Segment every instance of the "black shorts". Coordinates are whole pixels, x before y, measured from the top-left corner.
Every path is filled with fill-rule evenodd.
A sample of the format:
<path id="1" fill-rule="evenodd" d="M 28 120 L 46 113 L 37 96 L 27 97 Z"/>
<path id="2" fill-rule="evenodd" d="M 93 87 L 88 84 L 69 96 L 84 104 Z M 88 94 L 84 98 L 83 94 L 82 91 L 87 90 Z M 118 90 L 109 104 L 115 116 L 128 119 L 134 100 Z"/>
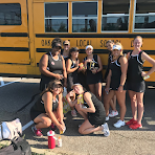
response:
<path id="1" fill-rule="evenodd" d="M 145 92 L 146 87 L 145 82 L 146 81 L 134 82 L 129 82 L 128 80 L 127 85 L 127 90 L 131 90 L 135 92 Z"/>
<path id="2" fill-rule="evenodd" d="M 41 112 L 37 111 L 32 108 L 31 107 L 30 114 L 31 120 L 34 120 L 38 115 L 43 114 Z"/>
<path id="3" fill-rule="evenodd" d="M 99 72 L 95 74 L 94 74 L 90 72 L 87 74 L 87 76 L 86 80 L 88 85 L 94 84 L 101 83 L 103 82 L 102 73 L 103 72 Z"/>
<path id="4" fill-rule="evenodd" d="M 100 126 L 105 123 L 105 119 L 106 115 L 105 114 L 99 115 L 94 114 L 96 113 L 88 113 L 88 119 L 91 125 L 95 126 L 96 127 Z"/>
<path id="5" fill-rule="evenodd" d="M 120 86 L 120 82 L 118 81 L 111 81 L 110 85 L 110 89 L 113 90 L 117 91 L 119 86 Z M 127 84 L 125 83 L 124 87 L 123 85 L 123 90 L 127 90 Z"/>

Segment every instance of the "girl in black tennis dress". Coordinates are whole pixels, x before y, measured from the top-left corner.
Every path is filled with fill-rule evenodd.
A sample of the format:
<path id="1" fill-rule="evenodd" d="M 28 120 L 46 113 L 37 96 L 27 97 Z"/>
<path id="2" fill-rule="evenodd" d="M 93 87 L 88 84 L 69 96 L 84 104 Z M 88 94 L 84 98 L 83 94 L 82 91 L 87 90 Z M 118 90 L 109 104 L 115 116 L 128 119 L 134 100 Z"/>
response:
<path id="1" fill-rule="evenodd" d="M 69 53 L 69 57 L 66 64 L 66 70 L 68 75 L 67 76 L 67 91 L 70 92 L 73 85 L 73 84 L 78 83 L 79 83 L 78 77 L 79 61 L 78 57 L 79 53 L 79 49 L 75 47 L 71 48 Z M 73 117 L 77 116 L 76 112 L 74 108 L 75 107 L 71 107 L 71 114 Z"/>
<path id="2" fill-rule="evenodd" d="M 143 102 L 143 98 L 145 90 L 145 83 L 144 79 L 149 75 L 155 71 L 155 60 L 154 60 L 148 55 L 143 51 L 141 50 L 142 42 L 142 37 L 138 36 L 134 39 L 134 50 L 128 53 L 127 58 L 128 56 L 128 66 L 127 83 L 127 87 L 129 95 L 131 101 L 131 105 L 133 118 L 126 123 L 131 129 L 137 129 L 142 127 L 141 121 L 143 116 L 144 108 Z M 152 64 L 153 66 L 147 73 L 143 72 L 143 64 L 145 60 Z M 138 119 L 137 116 L 137 106 L 138 108 Z"/>
<path id="3" fill-rule="evenodd" d="M 96 131 L 103 131 L 105 136 L 109 136 L 110 134 L 110 132 L 107 123 L 105 123 L 105 110 L 103 105 L 101 101 L 96 98 L 96 96 L 92 93 L 84 90 L 81 84 L 74 84 L 72 88 L 73 88 L 74 93 L 83 97 L 83 102 L 86 102 L 87 106 L 85 109 L 81 103 L 78 103 L 78 98 L 76 103 L 75 105 L 75 100 L 73 100 L 74 103 L 76 108 L 80 114 L 84 117 L 85 120 L 83 124 L 80 126 L 79 131 L 82 134 L 89 134 Z M 71 102 L 71 99 L 69 99 L 69 102 Z"/>
<path id="4" fill-rule="evenodd" d="M 124 88 L 125 83 L 126 81 L 127 71 L 127 67 L 128 65 L 127 60 L 123 55 L 122 51 L 122 47 L 121 44 L 119 45 L 114 45 L 113 48 L 113 59 L 111 63 L 110 64 L 110 68 L 109 73 L 107 79 L 107 83 L 105 91 L 108 92 L 108 96 L 106 101 L 105 103 L 106 111 L 106 115 L 110 114 L 109 113 L 109 103 L 110 101 L 116 93 L 116 96 L 118 103 L 120 107 L 120 120 L 119 120 L 113 125 L 117 128 L 121 128 L 120 127 L 125 125 L 124 117 L 126 112 L 126 108 L 125 101 L 126 92 Z M 110 93 L 109 91 L 110 89 Z"/>
<path id="5" fill-rule="evenodd" d="M 57 127 L 58 129 L 62 131 L 65 129 L 65 125 L 63 119 L 63 110 L 62 97 L 63 87 L 60 81 L 58 80 L 54 80 L 48 84 L 48 86 L 45 91 L 43 91 L 39 99 L 31 109 L 30 114 L 32 119 L 36 125 L 33 128 L 32 126 L 32 131 L 34 132 L 36 136 L 42 136 L 41 130 L 39 129 L 43 128 L 46 128 L 52 125 L 53 122 Z"/>
<path id="6" fill-rule="evenodd" d="M 87 57 L 84 58 L 84 62 L 86 69 L 87 67 L 86 74 L 86 80 L 88 85 L 91 92 L 96 95 L 99 100 L 101 101 L 102 93 L 102 72 L 101 72 L 103 67 L 102 64 L 100 57 L 97 55 L 93 55 L 93 47 L 91 45 L 87 45 L 89 46 L 86 46 L 86 51 Z"/>

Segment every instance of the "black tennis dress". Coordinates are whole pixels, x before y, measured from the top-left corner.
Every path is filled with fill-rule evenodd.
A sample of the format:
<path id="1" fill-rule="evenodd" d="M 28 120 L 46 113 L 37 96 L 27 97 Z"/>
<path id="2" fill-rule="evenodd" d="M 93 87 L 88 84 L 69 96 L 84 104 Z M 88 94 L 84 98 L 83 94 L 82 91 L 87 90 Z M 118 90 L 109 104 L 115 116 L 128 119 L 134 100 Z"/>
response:
<path id="1" fill-rule="evenodd" d="M 96 110 L 95 113 L 89 113 L 91 112 L 86 113 L 88 114 L 88 119 L 90 123 L 96 127 L 101 126 L 103 123 L 104 125 L 106 115 L 104 107 L 102 102 L 99 100 L 98 99 L 93 93 L 89 92 L 91 95 L 91 99 L 93 103 Z M 85 93 L 88 91 L 84 92 Z M 84 101 L 86 102 L 85 99 Z"/>
<path id="2" fill-rule="evenodd" d="M 97 55 L 93 55 L 93 57 L 92 62 L 95 63 L 91 65 L 89 61 L 87 64 L 86 79 L 88 85 L 92 84 L 96 84 L 102 82 L 103 81 L 102 78 L 102 72 L 101 71 L 96 73 L 97 74 L 93 74 L 91 70 L 91 68 L 95 67 L 99 67 L 98 60 L 97 61 L 98 57 Z M 85 62 L 87 59 L 87 57 L 85 57 L 84 60 Z M 95 66 L 92 66 L 93 65 Z"/>
<path id="3" fill-rule="evenodd" d="M 121 70 L 121 66 L 119 62 L 119 60 L 122 56 L 121 55 L 118 59 L 113 62 L 110 63 L 110 67 L 109 67 L 111 71 L 112 75 L 111 74 L 111 79 L 110 86 L 111 90 L 116 90 L 117 92 L 119 85 L 120 87 L 121 73 L 122 75 Z M 125 90 L 125 86 L 126 87 L 125 85 L 123 89 Z"/>
<path id="4" fill-rule="evenodd" d="M 63 62 L 61 56 L 62 55 L 59 55 L 57 60 L 53 59 L 53 57 L 51 53 L 52 52 L 49 52 L 45 54 L 49 55 L 48 56 L 48 61 L 47 70 L 50 70 L 48 71 L 58 74 L 62 74 L 63 76 Z M 49 82 L 54 80 L 57 78 L 53 77 L 46 76 L 43 74 L 41 74 L 40 89 L 42 91 L 46 89 Z"/>
<path id="5" fill-rule="evenodd" d="M 30 112 L 31 119 L 33 120 L 39 115 L 43 113 L 46 113 L 43 100 L 42 101 L 42 96 L 40 96 L 40 98 L 38 100 L 31 109 Z M 52 106 L 51 112 L 52 111 L 57 111 L 59 99 L 57 95 L 55 102 L 54 100 L 52 104 L 51 102 Z"/>
<path id="6" fill-rule="evenodd" d="M 72 84 L 79 83 L 78 76 L 78 69 L 76 70 L 75 71 L 68 74 L 67 77 L 67 90 L 70 91 L 71 91 L 71 87 L 74 85 Z M 71 67 L 71 69 L 77 67 L 77 65 L 69 58 L 72 62 Z"/>
<path id="7" fill-rule="evenodd" d="M 145 82 L 142 76 L 141 76 L 143 69 L 143 63 L 144 63 L 141 58 L 141 56 L 143 52 L 144 51 L 140 51 L 139 54 L 135 55 L 134 54 L 133 56 L 131 51 L 130 54 L 128 61 L 128 66 L 127 81 L 127 89 L 130 90 L 137 92 L 145 92 Z"/>

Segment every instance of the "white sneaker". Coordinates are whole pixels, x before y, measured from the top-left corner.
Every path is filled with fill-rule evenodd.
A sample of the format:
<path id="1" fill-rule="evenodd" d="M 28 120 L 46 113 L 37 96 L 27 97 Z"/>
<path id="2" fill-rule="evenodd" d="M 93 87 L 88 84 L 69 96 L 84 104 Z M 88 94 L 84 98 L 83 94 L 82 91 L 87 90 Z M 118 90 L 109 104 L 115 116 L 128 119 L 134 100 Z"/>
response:
<path id="1" fill-rule="evenodd" d="M 107 123 L 105 123 L 101 126 L 103 127 L 104 136 L 108 137 L 110 134 L 109 128 Z"/>
<path id="2" fill-rule="evenodd" d="M 119 120 L 114 124 L 114 127 L 119 128 L 122 126 L 125 126 L 125 121 Z"/>
<path id="3" fill-rule="evenodd" d="M 114 117 L 118 115 L 118 111 L 116 111 L 112 110 L 110 114 L 109 112 L 109 117 Z"/>
<path id="4" fill-rule="evenodd" d="M 105 121 L 109 121 L 109 116 L 106 116 Z"/>

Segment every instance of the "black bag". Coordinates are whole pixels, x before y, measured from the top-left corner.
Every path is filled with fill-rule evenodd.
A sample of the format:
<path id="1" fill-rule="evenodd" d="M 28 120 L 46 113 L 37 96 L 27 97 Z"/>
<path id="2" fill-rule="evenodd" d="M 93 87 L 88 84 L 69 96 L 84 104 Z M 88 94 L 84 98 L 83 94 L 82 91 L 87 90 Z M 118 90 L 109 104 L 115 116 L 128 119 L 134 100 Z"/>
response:
<path id="1" fill-rule="evenodd" d="M 22 138 L 21 134 L 18 135 L 21 135 L 17 138 L 12 139 L 14 140 L 6 139 L 1 140 L 1 142 L 4 141 L 11 141 L 11 144 L 10 145 L 5 147 L 1 149 L 0 150 L 0 155 L 31 155 L 31 151 L 30 146 L 26 140 Z"/>

